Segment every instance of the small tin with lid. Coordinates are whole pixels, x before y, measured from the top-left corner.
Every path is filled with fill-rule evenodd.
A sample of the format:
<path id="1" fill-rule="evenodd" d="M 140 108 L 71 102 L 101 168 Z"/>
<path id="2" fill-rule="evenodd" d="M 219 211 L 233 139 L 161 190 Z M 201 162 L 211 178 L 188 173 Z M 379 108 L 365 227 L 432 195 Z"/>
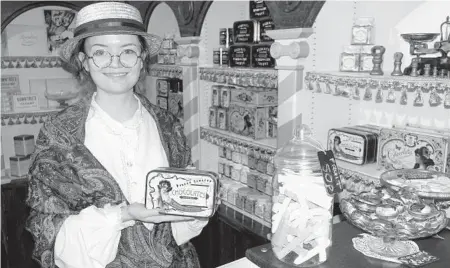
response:
<path id="1" fill-rule="evenodd" d="M 14 142 L 15 154 L 18 156 L 26 156 L 30 155 L 34 152 L 35 148 L 34 135 L 18 135 L 20 136 L 16 136 L 13 138 Z"/>
<path id="2" fill-rule="evenodd" d="M 27 175 L 31 164 L 31 155 L 27 155 L 29 156 L 14 156 L 10 157 L 10 170 L 11 176 L 18 177 L 23 177 Z"/>

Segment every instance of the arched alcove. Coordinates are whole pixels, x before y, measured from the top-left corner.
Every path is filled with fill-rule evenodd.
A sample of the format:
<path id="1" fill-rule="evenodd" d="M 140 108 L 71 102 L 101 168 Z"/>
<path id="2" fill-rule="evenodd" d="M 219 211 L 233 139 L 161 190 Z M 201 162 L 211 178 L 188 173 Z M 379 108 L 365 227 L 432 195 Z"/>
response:
<path id="1" fill-rule="evenodd" d="M 156 6 L 151 14 L 150 18 L 148 19 L 147 32 L 158 35 L 163 38 L 166 33 L 170 33 L 174 34 L 176 38 L 180 36 L 180 31 L 176 17 L 171 8 L 166 3 L 162 2 Z"/>
<path id="2" fill-rule="evenodd" d="M 14 19 L 10 20 L 6 26 L 2 25 L 2 56 L 38 56 L 57 55 L 57 49 L 65 40 L 65 38 L 71 38 L 75 22 L 75 16 L 78 9 L 65 6 L 53 5 L 31 5 L 21 8 L 21 13 L 15 12 L 12 14 L 18 14 Z M 30 45 L 30 51 L 22 48 Z M 18 42 L 22 44 L 19 46 L 14 45 Z"/>

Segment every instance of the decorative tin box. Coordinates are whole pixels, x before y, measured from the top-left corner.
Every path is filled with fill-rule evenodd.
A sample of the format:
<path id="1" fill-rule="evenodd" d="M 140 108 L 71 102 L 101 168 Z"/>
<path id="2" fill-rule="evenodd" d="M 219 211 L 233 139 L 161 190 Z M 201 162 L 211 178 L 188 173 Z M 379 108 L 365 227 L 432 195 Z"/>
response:
<path id="1" fill-rule="evenodd" d="M 169 81 L 166 79 L 157 79 L 156 84 L 157 92 L 158 96 L 166 97 L 168 96 L 169 88 Z"/>
<path id="2" fill-rule="evenodd" d="M 217 127 L 217 108 L 213 107 L 210 107 L 209 112 L 209 125 L 210 127 L 215 128 Z"/>
<path id="3" fill-rule="evenodd" d="M 362 165 L 367 163 L 371 163 L 376 161 L 376 137 L 374 134 L 353 129 L 349 128 L 342 128 L 338 129 L 331 129 L 328 134 L 328 150 L 332 150 L 336 159 L 338 159 L 355 164 Z"/>
<path id="4" fill-rule="evenodd" d="M 217 111 L 217 126 L 219 129 L 226 130 L 228 129 L 227 110 L 223 108 L 222 108 L 218 108 Z"/>
<path id="5" fill-rule="evenodd" d="M 31 164 L 31 155 L 27 155 L 29 156 L 13 156 L 9 158 L 10 160 L 10 170 L 11 176 L 18 177 L 23 177 L 27 175 Z"/>
<path id="6" fill-rule="evenodd" d="M 45 26 L 27 25 L 9 24 L 2 33 L 2 45 L 4 41 L 4 45 L 2 48 L 2 56 L 40 56 L 49 55 L 47 40 L 47 31 Z"/>
<path id="7" fill-rule="evenodd" d="M 259 41 L 259 24 L 257 21 L 253 20 L 246 20 L 242 21 L 238 21 L 234 22 L 233 27 L 234 43 L 254 43 Z"/>
<path id="8" fill-rule="evenodd" d="M 265 1 L 261 1 L 259 0 L 257 1 L 250 1 L 250 18 L 255 19 L 253 18 L 258 18 L 269 17 L 270 15 L 269 9 L 268 8 L 265 3 Z"/>
<path id="9" fill-rule="evenodd" d="M 273 30 L 275 29 L 275 25 L 272 19 L 268 18 L 267 18 L 259 21 L 259 26 L 260 32 L 259 41 L 262 42 L 273 42 L 274 40 L 267 35 L 266 31 L 269 30 Z"/>
<path id="10" fill-rule="evenodd" d="M 157 97 L 157 104 L 160 108 L 165 109 L 167 110 L 168 108 L 168 101 L 166 97 Z"/>
<path id="11" fill-rule="evenodd" d="M 240 89 L 231 89 L 231 103 L 241 104 L 245 105 L 250 104 L 248 105 L 267 106 L 276 106 L 278 101 L 278 95 L 276 90 L 268 91 L 259 91 L 253 88 L 244 88 Z"/>
<path id="12" fill-rule="evenodd" d="M 450 138 L 448 134 L 439 134 L 410 128 L 406 129 L 386 129 L 381 130 L 379 143 L 378 162 L 379 168 L 388 170 L 408 168 L 433 170 L 441 172 L 450 172 L 448 168 L 450 159 Z"/>
<path id="13" fill-rule="evenodd" d="M 181 93 L 175 93 L 169 92 L 168 101 L 168 110 L 178 118 L 182 118 L 184 117 L 183 106 L 183 94 Z"/>
<path id="14" fill-rule="evenodd" d="M 214 85 L 211 87 L 212 93 L 211 98 L 211 105 L 214 106 L 220 106 L 220 98 L 221 90 L 223 86 L 221 85 Z"/>
<path id="15" fill-rule="evenodd" d="M 216 208 L 216 196 L 219 191 L 219 183 L 217 173 L 203 171 L 171 168 L 161 168 L 148 172 L 146 180 L 146 193 L 145 204 L 147 208 L 151 209 L 156 208 L 163 209 L 163 214 L 179 215 L 195 217 L 210 217 L 214 215 Z"/>
<path id="16" fill-rule="evenodd" d="M 252 48 L 251 59 L 252 57 L 252 66 L 256 68 L 271 68 L 275 67 L 275 59 L 271 56 L 270 51 L 270 47 L 271 45 L 264 44 L 260 44 L 258 45 L 253 45 Z"/>
<path id="17" fill-rule="evenodd" d="M 34 152 L 35 148 L 34 136 L 32 135 L 21 135 L 17 136 L 14 136 L 13 141 L 14 139 L 14 147 L 16 156 L 26 156 L 30 155 Z"/>
<path id="18" fill-rule="evenodd" d="M 230 67 L 250 67 L 251 65 L 251 46 L 247 45 L 232 45 L 234 46 L 230 46 L 229 53 L 229 63 Z"/>
<path id="19" fill-rule="evenodd" d="M 230 104 L 231 96 L 231 89 L 235 88 L 234 87 L 224 86 L 221 88 L 220 95 L 220 106 L 224 108 L 228 108 Z"/>
<path id="20" fill-rule="evenodd" d="M 254 139 L 262 139 L 266 138 L 266 123 L 268 116 L 268 107 L 258 107 L 253 105 L 247 104 L 248 105 L 231 104 L 229 110 L 229 122 L 228 126 L 230 131 L 237 134 L 244 136 L 250 137 Z"/>

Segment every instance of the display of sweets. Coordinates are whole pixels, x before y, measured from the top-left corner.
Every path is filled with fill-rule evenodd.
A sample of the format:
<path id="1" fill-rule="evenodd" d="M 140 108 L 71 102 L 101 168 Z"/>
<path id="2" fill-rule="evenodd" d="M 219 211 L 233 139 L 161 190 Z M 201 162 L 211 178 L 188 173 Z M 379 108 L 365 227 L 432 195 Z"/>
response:
<path id="1" fill-rule="evenodd" d="M 273 180 L 272 235 L 271 244 L 275 256 L 280 260 L 290 265 L 315 266 L 327 260 L 331 246 L 331 239 L 333 200 L 333 196 L 328 195 L 325 186 L 317 153 L 323 149 L 319 142 L 312 138 L 309 128 L 304 125 L 295 130 L 294 138 L 276 152 L 274 159 L 277 170 Z"/>
<path id="2" fill-rule="evenodd" d="M 170 33 L 166 33 L 162 42 L 161 47 L 160 53 L 158 54 L 157 59 L 158 64 L 172 65 L 176 64 L 177 58 L 177 46 L 175 40 L 174 42 L 175 36 L 175 35 Z"/>

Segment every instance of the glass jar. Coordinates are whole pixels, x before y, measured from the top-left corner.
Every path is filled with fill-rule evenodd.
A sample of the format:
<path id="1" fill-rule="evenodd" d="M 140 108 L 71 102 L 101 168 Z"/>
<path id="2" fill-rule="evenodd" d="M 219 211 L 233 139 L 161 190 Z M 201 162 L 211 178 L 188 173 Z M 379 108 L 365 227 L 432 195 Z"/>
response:
<path id="1" fill-rule="evenodd" d="M 288 264 L 298 267 L 308 267 L 317 265 L 326 261 L 331 247 L 331 235 L 333 204 L 333 197 L 328 195 L 325 188 L 317 152 L 323 150 L 321 144 L 311 137 L 311 132 L 305 124 L 295 130 L 293 139 L 277 151 L 274 160 L 276 171 L 273 182 L 272 213 L 272 235 L 271 242 L 274 254 L 280 260 Z"/>
<path id="2" fill-rule="evenodd" d="M 341 54 L 340 61 L 340 68 L 339 66 L 340 71 L 345 72 L 358 72 L 360 68 L 360 60 L 359 62 L 361 49 L 359 46 L 346 46 Z"/>
<path id="3" fill-rule="evenodd" d="M 374 18 L 366 17 L 361 17 L 356 19 L 353 25 L 352 30 L 352 40 L 351 44 L 354 45 L 368 45 L 373 44 L 374 40 Z"/>

